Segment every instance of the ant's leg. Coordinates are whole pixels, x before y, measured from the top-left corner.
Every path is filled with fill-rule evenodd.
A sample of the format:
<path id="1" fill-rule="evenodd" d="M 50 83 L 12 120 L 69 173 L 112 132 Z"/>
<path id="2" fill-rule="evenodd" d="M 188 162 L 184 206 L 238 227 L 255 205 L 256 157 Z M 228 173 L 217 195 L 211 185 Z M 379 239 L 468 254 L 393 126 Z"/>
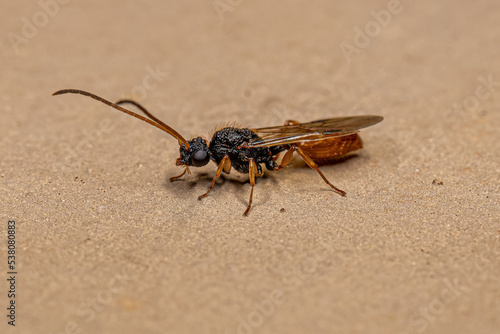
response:
<path id="1" fill-rule="evenodd" d="M 246 210 L 243 214 L 245 216 L 247 215 L 250 210 L 252 203 L 253 191 L 255 184 L 255 175 L 257 175 L 257 166 L 254 161 L 254 159 L 249 159 L 249 174 L 251 189 L 250 197 L 248 206 Z"/>
<path id="2" fill-rule="evenodd" d="M 225 162 L 223 168 L 224 172 L 228 174 L 230 174 L 230 172 L 232 165 L 231 160 L 228 158 Z"/>
<path id="3" fill-rule="evenodd" d="M 190 175 L 191 173 L 188 167 L 186 166 L 184 171 L 179 175 L 175 177 L 171 177 L 170 180 L 172 182 L 178 180 L 179 180 L 187 171 Z"/>
<path id="4" fill-rule="evenodd" d="M 326 183 L 331 187 L 339 194 L 344 197 L 346 194 L 345 192 L 337 188 L 329 182 L 319 169 L 317 164 L 308 156 L 306 155 L 300 147 L 296 146 L 295 149 L 302 157 L 308 166 L 316 170 Z"/>
<path id="5" fill-rule="evenodd" d="M 219 164 L 214 178 L 213 179 L 211 184 L 207 192 L 197 198 L 200 200 L 207 196 L 210 192 L 214 186 L 216 181 L 220 176 L 224 168 L 224 167 L 229 159 L 230 158 L 226 155 L 225 155 Z"/>
<path id="6" fill-rule="evenodd" d="M 295 146 L 292 146 L 285 154 L 279 166 L 278 166 L 273 170 L 279 170 L 285 167 L 291 160 L 293 156 L 293 152 L 297 149 L 296 148 Z"/>

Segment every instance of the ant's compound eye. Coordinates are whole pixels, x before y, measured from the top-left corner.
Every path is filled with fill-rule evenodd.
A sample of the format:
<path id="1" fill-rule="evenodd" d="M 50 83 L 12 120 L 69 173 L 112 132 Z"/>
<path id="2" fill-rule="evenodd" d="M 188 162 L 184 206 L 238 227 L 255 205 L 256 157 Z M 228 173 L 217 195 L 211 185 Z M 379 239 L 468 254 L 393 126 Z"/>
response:
<path id="1" fill-rule="evenodd" d="M 209 156 L 207 152 L 203 150 L 199 150 L 195 152 L 192 158 L 192 162 L 193 166 L 198 167 L 200 167 L 206 165 L 209 161 Z"/>

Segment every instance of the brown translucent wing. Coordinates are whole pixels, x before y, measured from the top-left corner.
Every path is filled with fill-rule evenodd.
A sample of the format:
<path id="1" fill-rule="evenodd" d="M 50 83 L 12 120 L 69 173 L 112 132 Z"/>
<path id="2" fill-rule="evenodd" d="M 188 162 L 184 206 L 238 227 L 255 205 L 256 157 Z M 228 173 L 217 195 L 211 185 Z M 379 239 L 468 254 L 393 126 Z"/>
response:
<path id="1" fill-rule="evenodd" d="M 265 147 L 303 142 L 315 141 L 319 139 L 323 139 L 329 137 L 337 137 L 349 135 L 355 133 L 360 129 L 376 124 L 383 120 L 382 116 L 356 116 L 325 119 L 311 122 L 280 126 L 252 129 L 260 136 L 248 143 L 248 147 Z"/>

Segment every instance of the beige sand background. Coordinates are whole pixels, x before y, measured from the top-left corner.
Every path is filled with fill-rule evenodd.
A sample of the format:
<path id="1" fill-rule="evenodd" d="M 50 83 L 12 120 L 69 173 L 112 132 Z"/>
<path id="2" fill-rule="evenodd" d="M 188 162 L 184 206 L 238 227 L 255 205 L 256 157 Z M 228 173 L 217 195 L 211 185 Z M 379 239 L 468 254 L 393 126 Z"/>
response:
<path id="1" fill-rule="evenodd" d="M 0 204 L 2 225 L 0 303 L 2 332 L 37 333 L 498 333 L 500 329 L 499 129 L 500 125 L 500 4 L 496 1 L 329 1 L 218 1 L 219 13 L 211 1 L 70 1 L 62 2 L 2 2 L 2 37 Z M 366 147 L 356 158 L 322 169 L 327 177 L 348 194 L 344 199 L 329 190 L 316 173 L 297 158 L 289 168 L 258 180 L 250 217 L 242 217 L 250 189 L 246 176 L 233 174 L 219 182 L 209 197 L 200 202 L 196 197 L 205 192 L 215 171 L 214 163 L 197 170 L 183 181 L 171 183 L 167 180 L 181 171 L 173 164 L 178 156 L 177 141 L 160 131 L 83 96 L 71 95 L 52 97 L 50 93 L 63 88 L 81 88 L 112 100 L 134 97 L 185 136 L 210 134 L 220 123 L 233 122 L 252 127 L 278 125 L 290 118 L 302 121 L 345 115 L 377 114 L 386 117 L 382 123 L 361 132 Z M 17 221 L 18 299 L 16 328 L 7 325 L 6 240 L 7 220 Z M 435 178 L 444 185 L 432 185 Z"/>

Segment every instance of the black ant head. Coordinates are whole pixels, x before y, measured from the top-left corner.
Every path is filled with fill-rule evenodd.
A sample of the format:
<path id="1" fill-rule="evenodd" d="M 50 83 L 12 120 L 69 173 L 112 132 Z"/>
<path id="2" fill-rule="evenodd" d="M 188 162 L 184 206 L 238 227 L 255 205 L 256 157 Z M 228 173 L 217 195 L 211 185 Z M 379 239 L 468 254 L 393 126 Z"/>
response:
<path id="1" fill-rule="evenodd" d="M 188 149 L 186 149 L 186 146 L 183 142 L 180 146 L 180 158 L 177 158 L 176 165 L 181 166 L 188 166 L 201 167 L 205 165 L 209 162 L 211 157 L 211 153 L 208 147 L 206 140 L 200 137 L 198 137 L 188 141 Z"/>

